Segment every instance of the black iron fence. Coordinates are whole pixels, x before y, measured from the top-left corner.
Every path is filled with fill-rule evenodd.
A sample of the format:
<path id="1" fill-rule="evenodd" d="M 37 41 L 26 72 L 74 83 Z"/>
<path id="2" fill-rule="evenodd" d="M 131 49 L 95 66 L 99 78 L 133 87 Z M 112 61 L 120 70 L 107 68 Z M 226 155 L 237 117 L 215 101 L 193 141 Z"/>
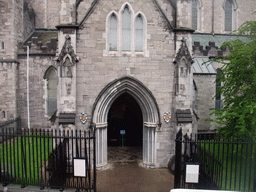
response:
<path id="1" fill-rule="evenodd" d="M 20 118 L 16 118 L 16 119 L 11 120 L 0 123 L 0 134 L 4 132 L 6 128 L 14 130 L 15 133 L 17 133 L 21 131 L 21 122 Z M 0 142 L 2 141 L 3 137 L 0 137 Z"/>
<path id="2" fill-rule="evenodd" d="M 256 191 L 256 143 L 251 139 L 244 139 L 233 137 L 229 139 L 226 139 L 222 137 L 216 137 L 214 138 L 210 137 L 200 138 L 200 140 L 195 136 L 188 137 L 187 135 L 183 136 L 181 130 L 180 130 L 176 137 L 175 171 L 175 175 L 174 188 L 186 188 L 209 189 L 229 190 L 238 191 L 246 191 L 251 192 Z M 186 170 L 189 164 L 199 166 L 199 182 L 189 181 L 186 178 L 190 173 Z M 196 173 L 194 176 L 197 177 Z"/>
<path id="3" fill-rule="evenodd" d="M 0 134 L 1 141 L 0 144 L 0 168 L 1 172 L 0 177 L 0 181 L 3 185 L 14 184 L 19 184 L 23 187 L 30 185 L 40 186 L 42 188 L 48 187 L 61 189 L 66 188 L 74 188 L 79 190 L 96 191 L 96 179 L 95 136 L 95 132 L 90 130 L 86 131 L 76 130 L 34 129 L 23 129 L 18 132 L 13 128 L 3 128 Z M 75 166 L 82 166 L 82 171 L 78 174 L 74 172 Z M 74 164 L 76 158 L 81 160 L 79 164 Z"/>

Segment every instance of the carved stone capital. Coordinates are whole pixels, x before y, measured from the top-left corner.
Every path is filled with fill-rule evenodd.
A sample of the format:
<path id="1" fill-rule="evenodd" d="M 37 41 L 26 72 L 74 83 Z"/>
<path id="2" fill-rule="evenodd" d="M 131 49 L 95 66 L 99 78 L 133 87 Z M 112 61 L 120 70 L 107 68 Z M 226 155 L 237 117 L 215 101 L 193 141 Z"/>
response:
<path id="1" fill-rule="evenodd" d="M 66 59 L 69 58 L 70 60 L 69 65 L 73 66 L 77 61 L 78 63 L 78 59 L 75 53 L 72 45 L 71 44 L 71 39 L 69 35 L 66 35 L 65 39 L 66 39 L 61 51 L 57 59 L 58 65 L 64 65 L 65 62 L 66 64 Z"/>

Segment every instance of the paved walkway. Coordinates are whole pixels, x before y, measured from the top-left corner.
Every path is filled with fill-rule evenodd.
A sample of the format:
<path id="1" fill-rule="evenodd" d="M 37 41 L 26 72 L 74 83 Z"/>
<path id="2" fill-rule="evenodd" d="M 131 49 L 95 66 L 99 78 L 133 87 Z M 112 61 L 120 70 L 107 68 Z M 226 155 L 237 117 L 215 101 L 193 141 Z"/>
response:
<path id="1" fill-rule="evenodd" d="M 113 147 L 109 146 L 108 149 L 108 162 L 111 163 L 126 163 L 141 162 L 142 160 L 142 147 Z"/>
<path id="2" fill-rule="evenodd" d="M 168 169 L 149 169 L 141 167 L 136 163 L 114 163 L 112 168 L 105 170 L 97 171 L 97 191 L 100 192 L 169 192 L 173 187 L 174 176 L 170 173 Z"/>
<path id="3" fill-rule="evenodd" d="M 139 166 L 137 162 L 132 163 L 113 163 L 111 168 L 105 170 L 97 171 L 97 192 L 169 192 L 173 187 L 174 176 L 170 173 L 168 169 L 150 169 L 144 168 Z M 24 192 L 28 191 L 33 192 L 57 192 L 60 190 L 48 189 L 40 190 L 40 187 L 35 188 L 27 187 L 23 189 L 18 186 L 8 186 L 7 192 L 17 192 L 15 191 Z M 71 192 L 76 190 L 67 189 L 63 192 Z M 4 187 L 0 186 L 0 192 L 4 191 Z"/>

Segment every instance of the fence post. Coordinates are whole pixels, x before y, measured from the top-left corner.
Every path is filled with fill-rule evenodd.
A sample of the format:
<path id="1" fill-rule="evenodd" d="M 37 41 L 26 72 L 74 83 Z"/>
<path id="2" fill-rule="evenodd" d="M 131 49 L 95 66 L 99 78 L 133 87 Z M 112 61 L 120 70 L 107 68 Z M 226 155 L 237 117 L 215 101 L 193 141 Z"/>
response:
<path id="1" fill-rule="evenodd" d="M 181 163 L 182 147 L 182 130 L 180 129 L 181 130 L 177 133 L 175 143 L 176 143 L 175 152 L 175 171 L 174 184 L 174 188 L 180 188 L 181 186 Z"/>
<path id="2" fill-rule="evenodd" d="M 254 176 L 253 183 L 254 181 L 253 186 L 253 191 L 255 191 L 256 189 L 256 169 L 254 166 Z M 256 165 L 256 151 L 254 147 L 253 146 L 254 150 L 253 149 L 254 153 L 253 156 L 254 158 L 254 165 Z"/>
<path id="3" fill-rule="evenodd" d="M 96 126 L 97 125 L 93 124 L 93 163 L 94 169 L 93 167 L 94 171 L 94 192 L 95 192 L 97 191 L 96 186 L 97 186 L 96 183 L 96 178 L 97 180 L 96 173 Z"/>

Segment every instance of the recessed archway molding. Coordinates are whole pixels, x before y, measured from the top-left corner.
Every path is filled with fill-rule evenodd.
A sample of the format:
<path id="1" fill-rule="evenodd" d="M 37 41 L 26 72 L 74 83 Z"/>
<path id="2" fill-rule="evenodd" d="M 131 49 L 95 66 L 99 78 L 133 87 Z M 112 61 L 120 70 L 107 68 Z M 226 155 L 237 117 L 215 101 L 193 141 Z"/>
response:
<path id="1" fill-rule="evenodd" d="M 160 116 L 158 107 L 155 99 L 152 93 L 139 81 L 132 77 L 123 77 L 123 78 L 115 80 L 107 85 L 101 92 L 97 98 L 94 104 L 93 111 L 92 122 L 96 124 L 96 125 L 100 125 L 107 122 L 107 118 L 108 112 L 113 102 L 122 94 L 126 92 L 133 96 L 140 106 L 143 114 L 143 121 L 158 124 L 160 123 Z"/>
<path id="2" fill-rule="evenodd" d="M 100 93 L 95 102 L 92 113 L 92 123 L 96 125 L 96 137 L 97 159 L 97 167 L 102 168 L 106 167 L 107 163 L 107 125 L 108 114 L 109 110 L 113 103 L 118 97 L 124 93 L 128 93 L 136 100 L 140 107 L 142 112 L 143 120 L 143 165 L 154 168 L 155 164 L 156 155 L 155 142 L 156 144 L 155 131 L 161 126 L 159 109 L 156 101 L 153 95 L 149 89 L 142 83 L 136 79 L 132 77 L 124 77 L 119 79 L 115 80 L 107 85 Z"/>

